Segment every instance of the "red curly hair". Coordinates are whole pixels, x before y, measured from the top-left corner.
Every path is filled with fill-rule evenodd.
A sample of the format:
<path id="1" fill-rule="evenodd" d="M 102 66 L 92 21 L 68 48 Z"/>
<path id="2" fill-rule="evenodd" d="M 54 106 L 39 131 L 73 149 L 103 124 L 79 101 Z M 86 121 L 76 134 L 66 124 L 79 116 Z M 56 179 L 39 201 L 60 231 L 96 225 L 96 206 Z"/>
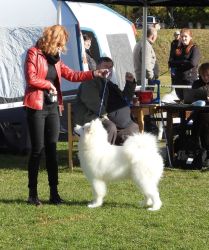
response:
<path id="1" fill-rule="evenodd" d="M 66 51 L 66 44 L 69 38 L 68 33 L 65 27 L 61 25 L 54 25 L 44 29 L 42 37 L 38 40 L 37 44 L 38 48 L 42 50 L 44 53 L 52 55 L 56 55 L 58 53 L 58 49 L 59 47 L 62 51 Z"/>

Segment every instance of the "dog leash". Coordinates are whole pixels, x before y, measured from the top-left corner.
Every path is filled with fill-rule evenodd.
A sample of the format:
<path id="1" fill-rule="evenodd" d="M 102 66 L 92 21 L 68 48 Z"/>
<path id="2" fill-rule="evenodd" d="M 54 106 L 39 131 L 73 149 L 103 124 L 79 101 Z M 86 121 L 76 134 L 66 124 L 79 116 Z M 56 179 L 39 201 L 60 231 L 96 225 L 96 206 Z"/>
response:
<path id="1" fill-rule="evenodd" d="M 168 72 L 170 71 L 168 70 L 164 72 L 159 75 L 159 77 L 164 75 Z"/>
<path id="2" fill-rule="evenodd" d="M 104 101 L 105 94 L 107 86 L 107 81 L 108 83 L 107 78 L 105 78 L 105 83 L 104 87 L 101 101 L 99 110 L 98 117 L 102 116 L 101 115 L 102 108 Z"/>

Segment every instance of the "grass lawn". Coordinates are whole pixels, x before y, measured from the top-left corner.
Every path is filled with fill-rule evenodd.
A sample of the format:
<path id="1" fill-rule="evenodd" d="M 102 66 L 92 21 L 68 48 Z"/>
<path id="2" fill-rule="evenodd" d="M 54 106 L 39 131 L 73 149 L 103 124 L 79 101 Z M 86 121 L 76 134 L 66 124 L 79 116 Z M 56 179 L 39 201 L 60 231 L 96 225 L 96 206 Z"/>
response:
<path id="1" fill-rule="evenodd" d="M 109 185 L 109 191 L 102 208 L 90 209 L 85 206 L 92 197 L 90 187 L 79 167 L 71 174 L 67 166 L 67 143 L 59 143 L 60 181 L 59 189 L 62 197 L 67 202 L 63 205 L 57 206 L 47 204 L 48 196 L 47 176 L 45 170 L 41 168 L 39 179 L 39 189 L 40 197 L 45 204 L 41 207 L 34 207 L 26 204 L 28 192 L 27 187 L 27 156 L 0 155 L 1 166 L 0 171 L 0 225 L 0 249 L 138 249 L 157 249 L 173 250 L 180 249 L 209 249 L 209 204 L 208 200 L 209 180 L 209 172 L 193 171 L 186 171 L 174 169 L 166 169 L 160 185 L 160 190 L 163 206 L 160 211 L 150 212 L 138 206 L 138 202 L 143 198 L 133 183 L 129 181 L 120 182 Z"/>

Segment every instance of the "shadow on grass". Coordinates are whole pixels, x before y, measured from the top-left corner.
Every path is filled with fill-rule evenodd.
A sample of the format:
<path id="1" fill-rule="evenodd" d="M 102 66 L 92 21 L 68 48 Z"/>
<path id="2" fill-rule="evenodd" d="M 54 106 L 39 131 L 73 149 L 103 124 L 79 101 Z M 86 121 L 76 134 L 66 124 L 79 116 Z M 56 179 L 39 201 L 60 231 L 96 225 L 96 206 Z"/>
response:
<path id="1" fill-rule="evenodd" d="M 68 150 L 58 150 L 58 162 L 59 166 L 64 166 L 68 165 L 68 160 L 69 162 L 68 155 Z M 77 151 L 73 151 L 73 163 L 75 166 L 79 165 L 78 153 Z"/>
<path id="2" fill-rule="evenodd" d="M 27 204 L 27 200 L 17 199 L 0 199 L 0 203 L 5 204 Z"/>
<path id="3" fill-rule="evenodd" d="M 18 155 L 6 153 L 4 154 L 0 154 L 0 169 L 15 170 L 13 169 L 25 170 L 27 169 L 27 165 L 28 157 L 27 155 Z"/>
<path id="4" fill-rule="evenodd" d="M 0 203 L 7 204 L 26 204 L 31 205 L 27 203 L 27 199 L 23 200 L 24 199 L 0 199 Z M 83 201 L 64 201 L 63 205 L 76 206 L 87 206 L 88 202 L 89 201 L 85 200 Z M 42 204 L 49 205 L 55 205 L 51 203 L 50 204 L 49 200 L 43 200 L 41 199 Z"/>
<path id="5" fill-rule="evenodd" d="M 139 208 L 139 204 L 137 207 L 137 204 L 125 203 L 115 202 L 111 202 L 105 201 L 102 206 L 104 208 L 111 208 L 115 207 L 124 208 Z M 87 207 L 87 205 L 91 202 L 87 200 L 82 200 L 84 201 L 65 201 L 64 205 L 75 206 L 83 206 Z"/>
<path id="6" fill-rule="evenodd" d="M 41 200 L 41 201 L 43 205 L 60 206 L 64 205 L 71 206 L 78 206 L 87 207 L 89 201 L 85 200 L 81 201 L 75 201 L 77 200 L 71 201 L 64 201 L 64 203 L 57 205 L 50 203 L 49 200 Z M 107 202 L 106 202 L 103 202 L 105 203 L 101 206 L 104 208 L 140 208 L 140 206 L 136 204 L 126 203 Z M 0 203 L 3 204 L 19 204 L 23 205 L 25 204 L 29 206 L 34 206 L 32 205 L 27 203 L 27 199 L 23 200 L 24 199 L 0 199 Z"/>
<path id="7" fill-rule="evenodd" d="M 24 155 L 19 154 L 5 153 L 0 153 L 0 169 L 15 170 L 27 170 L 27 169 L 29 154 L 22 154 Z M 58 165 L 61 170 L 66 169 L 68 169 L 68 150 L 58 150 L 57 153 Z M 40 170 L 45 169 L 45 154 L 43 153 L 40 166 Z M 79 165 L 79 161 L 76 152 L 73 155 L 73 160 L 75 165 Z"/>

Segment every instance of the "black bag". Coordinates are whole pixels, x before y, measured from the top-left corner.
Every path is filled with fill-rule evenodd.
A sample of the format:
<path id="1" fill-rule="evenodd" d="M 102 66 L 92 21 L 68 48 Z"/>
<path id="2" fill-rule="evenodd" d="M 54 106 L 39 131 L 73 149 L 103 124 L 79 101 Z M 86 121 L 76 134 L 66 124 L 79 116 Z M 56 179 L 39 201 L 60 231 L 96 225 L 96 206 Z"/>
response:
<path id="1" fill-rule="evenodd" d="M 159 131 L 158 127 L 154 118 L 152 115 L 145 115 L 144 118 L 144 131 L 150 133 L 151 133 L 157 136 Z"/>
<path id="2" fill-rule="evenodd" d="M 198 137 L 198 139 L 194 137 L 191 135 L 186 135 L 182 136 L 179 136 L 175 139 L 174 144 L 174 166 L 178 168 L 189 169 L 202 169 L 202 168 L 207 166 L 207 150 L 202 148 Z"/>

